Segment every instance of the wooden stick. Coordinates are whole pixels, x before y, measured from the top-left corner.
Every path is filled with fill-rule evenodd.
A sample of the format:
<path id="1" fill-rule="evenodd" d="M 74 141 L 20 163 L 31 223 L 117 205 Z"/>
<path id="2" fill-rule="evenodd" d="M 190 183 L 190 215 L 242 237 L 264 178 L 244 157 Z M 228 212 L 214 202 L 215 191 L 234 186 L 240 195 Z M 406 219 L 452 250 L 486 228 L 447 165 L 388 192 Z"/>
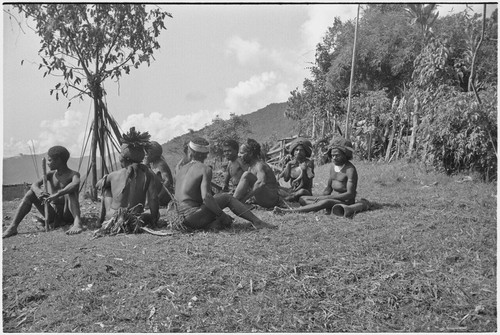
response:
<path id="1" fill-rule="evenodd" d="M 42 160 L 43 181 L 43 183 L 44 191 L 48 193 L 47 178 L 46 163 L 46 159 L 45 156 Z M 44 207 L 45 227 L 45 231 L 48 232 L 49 228 L 49 203 L 45 199 L 44 203 Z"/>

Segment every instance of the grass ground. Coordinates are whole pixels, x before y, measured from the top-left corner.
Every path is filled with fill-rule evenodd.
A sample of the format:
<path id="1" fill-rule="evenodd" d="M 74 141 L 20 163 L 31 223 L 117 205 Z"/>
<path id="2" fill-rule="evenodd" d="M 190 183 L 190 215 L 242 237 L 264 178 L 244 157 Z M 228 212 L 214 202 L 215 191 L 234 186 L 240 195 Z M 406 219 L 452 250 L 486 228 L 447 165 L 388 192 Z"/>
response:
<path id="1" fill-rule="evenodd" d="M 360 178 L 358 195 L 373 202 L 373 209 L 356 215 L 353 219 L 328 216 L 323 213 L 274 215 L 268 211 L 256 211 L 257 215 L 279 226 L 278 230 L 252 230 L 239 218 L 232 229 L 219 232 L 180 233 L 165 238 L 146 234 L 107 237 L 91 240 L 91 228 L 77 236 L 66 236 L 63 228 L 47 233 L 42 232 L 33 221 L 34 210 L 20 226 L 20 234 L 3 241 L 3 332 L 435 332 L 497 332 L 496 248 L 497 186 L 467 179 L 463 176 L 450 177 L 425 171 L 419 166 L 400 162 L 391 165 L 356 162 Z M 97 205 L 85 200 L 82 206 L 85 219 L 90 226 L 96 219 Z M 314 192 L 321 192 L 327 177 L 327 166 L 317 167 Z M 3 202 L 3 225 L 9 224 L 18 202 Z"/>

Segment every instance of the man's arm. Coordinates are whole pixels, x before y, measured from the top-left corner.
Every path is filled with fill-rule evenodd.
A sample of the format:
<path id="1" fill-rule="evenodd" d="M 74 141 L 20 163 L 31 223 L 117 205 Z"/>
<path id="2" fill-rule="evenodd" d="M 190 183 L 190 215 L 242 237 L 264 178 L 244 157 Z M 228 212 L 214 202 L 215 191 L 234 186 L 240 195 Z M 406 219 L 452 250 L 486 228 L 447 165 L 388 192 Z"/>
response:
<path id="1" fill-rule="evenodd" d="M 165 161 L 162 160 L 160 167 L 161 177 L 164 182 L 163 183 L 164 186 L 168 188 L 172 187 L 173 185 L 173 177 L 170 169 L 168 165 Z"/>
<path id="2" fill-rule="evenodd" d="M 80 184 L 80 174 L 76 171 L 73 175 L 71 182 L 63 188 L 59 190 L 55 193 L 51 195 L 47 198 L 47 201 L 51 201 L 67 194 L 74 193 L 78 193 Z"/>
<path id="3" fill-rule="evenodd" d="M 163 187 L 159 181 L 155 178 L 156 176 L 151 171 L 151 181 L 149 186 L 147 195 L 149 208 L 152 218 L 153 224 L 156 224 L 158 222 L 160 214 L 159 213 L 159 200 L 158 195 L 162 187 Z"/>
<path id="4" fill-rule="evenodd" d="M 229 184 L 231 177 L 230 172 L 230 168 L 231 162 L 229 162 L 226 169 L 224 179 L 224 183 L 222 191 L 226 192 L 229 191 Z"/>
<path id="5" fill-rule="evenodd" d="M 331 194 L 333 191 L 332 183 L 333 181 L 332 174 L 333 166 L 330 171 L 329 178 L 327 184 L 327 185 L 324 190 L 322 194 L 322 195 L 326 196 Z"/>

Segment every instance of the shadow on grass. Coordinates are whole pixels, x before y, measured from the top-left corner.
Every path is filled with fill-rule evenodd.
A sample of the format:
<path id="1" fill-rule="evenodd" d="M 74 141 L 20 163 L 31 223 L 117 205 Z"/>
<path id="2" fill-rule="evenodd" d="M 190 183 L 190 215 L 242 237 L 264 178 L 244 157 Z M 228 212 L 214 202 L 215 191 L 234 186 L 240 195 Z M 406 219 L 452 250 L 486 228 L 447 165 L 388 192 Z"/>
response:
<path id="1" fill-rule="evenodd" d="M 388 207 L 389 208 L 400 208 L 402 207 L 400 204 L 386 203 L 370 202 L 370 211 L 377 210 Z"/>

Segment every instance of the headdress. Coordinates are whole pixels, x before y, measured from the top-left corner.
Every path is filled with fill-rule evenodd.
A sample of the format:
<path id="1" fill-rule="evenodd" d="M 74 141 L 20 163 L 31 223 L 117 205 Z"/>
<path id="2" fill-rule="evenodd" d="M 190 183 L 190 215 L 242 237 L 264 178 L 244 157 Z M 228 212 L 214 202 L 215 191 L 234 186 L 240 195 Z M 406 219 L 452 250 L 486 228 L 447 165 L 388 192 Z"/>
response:
<path id="1" fill-rule="evenodd" d="M 123 142 L 121 146 L 121 155 L 125 158 L 132 162 L 139 163 L 143 160 L 145 155 L 145 151 L 149 148 L 150 144 L 150 134 L 147 132 L 142 133 L 135 130 L 135 127 L 131 127 L 128 133 L 123 134 Z"/>
<path id="2" fill-rule="evenodd" d="M 291 142 L 290 147 L 290 153 L 293 154 L 293 151 L 300 145 L 302 145 L 306 153 L 306 157 L 309 158 L 311 157 L 312 151 L 312 145 L 310 141 L 304 138 L 299 137 L 297 138 Z"/>
<path id="3" fill-rule="evenodd" d="M 353 158 L 353 154 L 354 150 L 353 147 L 352 142 L 342 137 L 334 137 L 330 142 L 329 147 L 331 153 L 332 148 L 333 149 L 338 149 L 343 152 L 346 156 L 349 161 Z"/>

